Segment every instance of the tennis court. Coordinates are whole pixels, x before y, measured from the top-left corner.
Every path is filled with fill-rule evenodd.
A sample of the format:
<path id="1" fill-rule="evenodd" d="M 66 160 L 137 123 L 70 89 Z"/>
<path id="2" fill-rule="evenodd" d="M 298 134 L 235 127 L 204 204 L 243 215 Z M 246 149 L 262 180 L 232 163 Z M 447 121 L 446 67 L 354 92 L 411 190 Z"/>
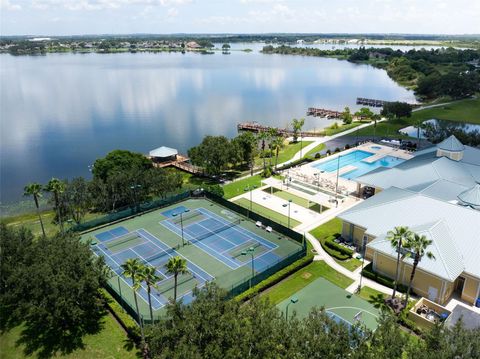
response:
<path id="1" fill-rule="evenodd" d="M 377 329 L 377 320 L 379 312 L 372 304 L 340 288 L 323 278 L 319 278 L 296 293 L 293 297 L 297 298 L 298 302 L 289 306 L 289 316 L 296 312 L 297 316 L 301 318 L 307 316 L 313 307 L 324 307 L 328 316 L 338 323 L 343 323 L 350 326 L 359 321 L 371 330 Z M 278 304 L 278 308 L 285 312 L 286 307 L 291 298 L 288 299 Z"/>
<path id="2" fill-rule="evenodd" d="M 134 308 L 132 280 L 123 276 L 121 266 L 127 259 L 137 258 L 143 263 L 155 267 L 158 275 L 161 279 L 151 293 L 154 316 L 158 316 L 169 300 L 173 298 L 174 286 L 173 275 L 167 274 L 165 265 L 171 257 L 180 256 L 186 259 L 189 273 L 178 276 L 177 297 L 187 304 L 193 300 L 192 292 L 195 287 L 200 288 L 210 281 L 214 281 L 223 288 L 231 290 L 240 284 L 247 283 L 252 276 L 263 272 L 302 250 L 301 244 L 278 233 L 266 231 L 264 227 L 260 228 L 253 222 L 235 212 L 205 198 L 199 199 L 188 199 L 176 204 L 121 221 L 83 235 L 83 239 L 92 241 L 91 247 L 95 254 L 104 257 L 107 264 L 112 269 L 112 276 L 109 280 L 109 285 L 130 308 Z M 144 283 L 137 292 L 140 312 L 146 319 L 150 319 L 149 313 L 147 287 Z"/>

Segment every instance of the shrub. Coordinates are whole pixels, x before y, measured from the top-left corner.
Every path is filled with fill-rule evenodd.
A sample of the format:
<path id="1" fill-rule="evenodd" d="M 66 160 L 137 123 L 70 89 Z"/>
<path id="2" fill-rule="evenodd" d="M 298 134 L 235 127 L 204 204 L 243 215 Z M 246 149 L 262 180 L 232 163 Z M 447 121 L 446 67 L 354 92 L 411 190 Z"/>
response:
<path id="1" fill-rule="evenodd" d="M 331 239 L 328 239 L 324 241 L 325 246 L 326 246 L 342 254 L 343 255 L 350 257 L 352 257 L 354 251 L 339 244 L 338 244 Z"/>
<path id="2" fill-rule="evenodd" d="M 269 165 L 268 167 L 266 167 L 264 171 L 262 173 L 262 177 L 267 178 L 271 176 L 272 174 L 272 169 Z"/>
<path id="3" fill-rule="evenodd" d="M 136 322 L 123 308 L 106 290 L 102 289 L 101 291 L 106 300 L 107 306 L 109 310 L 116 319 L 127 333 L 128 333 L 131 338 L 138 342 L 140 339 L 140 333 L 139 328 Z"/>
<path id="4" fill-rule="evenodd" d="M 340 148 L 338 147 L 335 148 L 335 153 L 336 153 L 340 152 Z"/>
<path id="5" fill-rule="evenodd" d="M 320 159 L 321 157 L 321 156 L 320 152 L 317 152 L 314 157 L 316 159 Z"/>
<path id="6" fill-rule="evenodd" d="M 373 265 L 374 264 L 370 263 L 363 269 L 362 273 L 364 277 L 371 279 L 377 282 L 390 288 L 393 288 L 394 282 L 394 280 L 386 276 L 382 275 L 378 273 L 373 270 Z M 398 284 L 397 287 L 398 290 L 405 293 L 407 291 L 408 287 L 402 284 Z"/>
<path id="7" fill-rule="evenodd" d="M 331 155 L 331 150 L 329 149 L 327 149 L 326 153 L 327 155 Z"/>
<path id="8" fill-rule="evenodd" d="M 352 147 L 348 144 L 346 144 L 345 147 L 346 150 L 350 149 Z"/>
<path id="9" fill-rule="evenodd" d="M 278 283 L 282 280 L 299 270 L 303 268 L 312 262 L 314 257 L 310 252 L 307 252 L 307 255 L 269 277 L 251 288 L 235 297 L 236 300 L 241 301 L 246 301 L 251 299 L 260 293 Z"/>

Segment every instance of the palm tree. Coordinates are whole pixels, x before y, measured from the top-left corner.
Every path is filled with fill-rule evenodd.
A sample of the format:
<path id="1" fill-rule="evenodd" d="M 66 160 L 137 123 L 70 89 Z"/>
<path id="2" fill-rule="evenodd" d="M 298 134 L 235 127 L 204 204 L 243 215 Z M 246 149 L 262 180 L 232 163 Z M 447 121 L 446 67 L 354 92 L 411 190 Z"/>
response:
<path id="1" fill-rule="evenodd" d="M 50 192 L 54 194 L 55 207 L 57 213 L 57 217 L 62 231 L 63 233 L 63 224 L 61 211 L 60 204 L 60 195 L 64 193 L 66 188 L 65 183 L 62 181 L 56 178 L 52 178 L 48 183 L 45 189 L 47 192 Z"/>
<path id="2" fill-rule="evenodd" d="M 278 135 L 277 129 L 273 128 L 270 128 L 268 131 L 270 155 L 269 161 L 270 163 L 270 167 L 272 166 L 272 162 L 274 147 L 274 143 L 273 143 L 275 139 Z"/>
<path id="3" fill-rule="evenodd" d="M 158 287 L 156 283 L 160 281 L 161 278 L 156 274 L 156 268 L 152 266 L 145 266 L 144 265 L 142 278 L 146 285 L 147 285 L 147 289 L 149 306 L 151 320 L 152 324 L 154 320 L 153 317 L 153 313 L 151 301 L 151 289 L 152 287 L 158 289 Z"/>
<path id="4" fill-rule="evenodd" d="M 430 240 L 425 236 L 414 233 L 412 236 L 410 236 L 405 246 L 413 255 L 413 266 L 410 278 L 408 289 L 406 294 L 405 303 L 405 307 L 407 306 L 410 292 L 413 281 L 415 274 L 416 269 L 421 259 L 426 255 L 428 259 L 435 259 L 435 256 L 429 251 L 427 251 L 428 246 L 432 244 L 432 240 Z"/>
<path id="5" fill-rule="evenodd" d="M 413 125 L 416 129 L 417 131 L 417 150 L 419 149 L 420 145 L 420 130 L 425 128 L 424 123 L 423 125 L 423 120 L 416 120 Z"/>
<path id="6" fill-rule="evenodd" d="M 284 140 L 283 136 L 277 134 L 277 136 L 273 139 L 272 143 L 273 147 L 275 150 L 275 169 L 277 169 L 278 163 L 278 158 L 280 149 L 282 148 L 284 144 Z"/>
<path id="7" fill-rule="evenodd" d="M 179 256 L 174 256 L 176 257 L 171 257 L 167 263 L 165 265 L 168 274 L 173 274 L 174 278 L 174 302 L 176 302 L 177 294 L 177 285 L 178 275 L 181 274 L 185 274 L 189 273 L 187 266 L 187 264 L 186 259 L 183 258 Z"/>
<path id="8" fill-rule="evenodd" d="M 138 258 L 132 258 L 126 260 L 121 266 L 123 271 L 123 275 L 128 278 L 131 278 L 133 283 L 132 287 L 134 295 L 134 299 L 135 303 L 138 320 L 141 330 L 141 335 L 142 341 L 144 344 L 145 340 L 143 326 L 143 322 L 140 315 L 138 304 L 137 294 L 137 290 L 141 287 L 141 283 L 143 280 L 144 266 Z"/>
<path id="9" fill-rule="evenodd" d="M 374 124 L 373 129 L 374 127 L 374 133 L 373 138 L 375 143 L 376 137 L 376 133 L 377 121 L 381 119 L 381 116 L 378 114 L 374 114 L 372 117 L 373 121 L 374 119 Z"/>
<path id="10" fill-rule="evenodd" d="M 298 140 L 298 134 L 301 130 L 304 124 L 305 120 L 303 119 L 294 119 L 292 120 L 293 138 L 293 142 L 295 142 L 295 144 Z"/>
<path id="11" fill-rule="evenodd" d="M 264 172 L 266 168 L 265 151 L 264 153 L 266 146 L 266 140 L 268 140 L 269 136 L 268 132 L 266 131 L 262 131 L 258 133 L 257 138 L 260 142 L 261 140 L 261 146 L 263 161 L 263 166 Z"/>
<path id="12" fill-rule="evenodd" d="M 402 246 L 404 246 L 409 238 L 412 236 L 412 232 L 406 227 L 401 226 L 397 226 L 392 230 L 387 232 L 387 238 L 390 242 L 393 248 L 395 248 L 397 252 L 397 257 L 395 278 L 392 296 L 392 300 L 395 299 L 398 281 L 400 262 L 401 252 Z M 406 256 L 402 256 L 402 260 L 403 258 Z"/>
<path id="13" fill-rule="evenodd" d="M 29 184 L 24 187 L 24 195 L 27 196 L 33 196 L 34 201 L 35 203 L 36 209 L 39 219 L 44 239 L 46 236 L 45 231 L 41 215 L 39 208 L 39 204 L 38 199 L 43 196 L 42 195 L 41 190 L 42 192 L 42 185 L 38 183 L 34 182 Z"/>

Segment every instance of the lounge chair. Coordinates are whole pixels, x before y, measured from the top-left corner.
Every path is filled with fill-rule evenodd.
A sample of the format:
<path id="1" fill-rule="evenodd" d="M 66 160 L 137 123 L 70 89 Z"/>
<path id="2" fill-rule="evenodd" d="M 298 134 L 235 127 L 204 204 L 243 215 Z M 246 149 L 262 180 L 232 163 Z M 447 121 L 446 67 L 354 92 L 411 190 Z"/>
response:
<path id="1" fill-rule="evenodd" d="M 272 232 L 272 227 L 268 226 L 264 229 L 268 232 Z"/>
<path id="2" fill-rule="evenodd" d="M 257 221 L 256 224 L 257 227 L 262 227 L 262 222 L 261 221 Z"/>

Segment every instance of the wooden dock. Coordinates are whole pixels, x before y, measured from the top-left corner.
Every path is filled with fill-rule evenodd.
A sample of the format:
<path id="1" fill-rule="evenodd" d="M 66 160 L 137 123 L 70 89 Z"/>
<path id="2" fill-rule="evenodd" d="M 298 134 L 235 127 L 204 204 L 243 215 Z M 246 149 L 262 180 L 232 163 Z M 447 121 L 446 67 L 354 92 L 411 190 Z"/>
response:
<path id="1" fill-rule="evenodd" d="M 319 108 L 310 107 L 307 111 L 307 116 L 330 118 L 337 119 L 342 117 L 342 112 L 331 110 Z"/>
<path id="2" fill-rule="evenodd" d="M 273 129 L 278 133 L 286 137 L 294 136 L 292 130 L 273 127 L 267 126 L 262 125 L 256 122 L 246 122 L 237 124 L 237 131 L 249 131 L 257 133 L 260 132 L 264 132 L 269 131 Z M 303 131 L 298 133 L 298 137 L 319 136 L 319 133 L 314 131 Z"/>
<path id="3" fill-rule="evenodd" d="M 190 163 L 189 164 L 189 159 L 187 156 L 178 154 L 175 160 L 163 162 L 156 162 L 152 161 L 154 166 L 155 167 L 159 168 L 174 167 L 189 173 L 196 175 L 203 175 L 203 171 L 201 167 L 195 166 Z"/>
<path id="4" fill-rule="evenodd" d="M 356 100 L 356 104 L 358 105 L 362 105 L 372 107 L 383 107 L 384 105 L 385 104 L 390 102 L 391 101 L 386 101 L 374 99 L 362 98 L 358 97 Z"/>

